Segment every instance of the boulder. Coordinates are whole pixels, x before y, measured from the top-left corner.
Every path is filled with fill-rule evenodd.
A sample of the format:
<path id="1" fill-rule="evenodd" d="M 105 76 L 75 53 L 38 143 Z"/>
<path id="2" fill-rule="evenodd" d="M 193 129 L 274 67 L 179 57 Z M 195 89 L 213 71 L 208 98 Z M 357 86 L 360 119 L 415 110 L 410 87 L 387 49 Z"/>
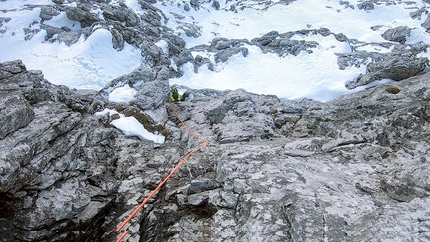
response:
<path id="1" fill-rule="evenodd" d="M 109 20 L 123 22 L 126 24 L 124 25 L 130 27 L 132 26 L 136 26 L 140 23 L 140 19 L 138 15 L 124 4 L 120 4 L 120 6 L 104 5 L 103 6 L 103 16 L 105 20 Z"/>
<path id="2" fill-rule="evenodd" d="M 49 20 L 53 18 L 53 16 L 56 16 L 60 14 L 60 12 L 53 6 L 42 6 L 41 9 L 39 16 L 42 20 Z"/>
<path id="3" fill-rule="evenodd" d="M 405 44 L 406 40 L 406 38 L 410 36 L 411 30 L 409 27 L 405 26 L 400 26 L 395 28 L 389 29 L 383 33 L 382 37 L 387 40 L 390 41 L 397 42 L 401 44 Z"/>
<path id="4" fill-rule="evenodd" d="M 373 10 L 374 8 L 374 3 L 371 1 L 366 1 L 362 2 L 358 4 L 357 5 L 358 9 L 365 10 Z"/>
<path id="5" fill-rule="evenodd" d="M 192 8 L 193 7 L 195 10 L 199 10 L 200 6 L 200 4 L 199 0 L 190 0 L 190 4 Z"/>
<path id="6" fill-rule="evenodd" d="M 233 47 L 235 48 L 230 48 L 223 50 L 220 51 L 215 54 L 215 62 L 225 62 L 232 56 L 238 54 L 242 54 L 243 58 L 247 56 L 249 52 L 247 48 L 245 47 Z"/>
<path id="7" fill-rule="evenodd" d="M 333 34 L 329 29 L 325 28 L 318 29 L 306 29 L 295 31 L 288 32 L 284 33 L 279 33 L 276 31 L 272 31 L 258 38 L 252 39 L 250 42 L 258 46 L 265 52 L 272 52 L 282 57 L 292 54 L 297 56 L 302 50 L 308 53 L 312 53 L 312 49 L 318 47 L 319 43 L 312 41 L 300 40 L 292 39 L 290 38 L 296 35 L 303 36 L 314 35 L 319 34 L 325 37 L 329 36 Z M 349 40 L 341 35 L 343 34 L 334 35 L 338 41 L 344 42 Z"/>
<path id="8" fill-rule="evenodd" d="M 420 25 L 423 27 L 427 30 L 427 33 L 430 29 L 430 16 L 426 17 L 428 18 Z"/>
<path id="9" fill-rule="evenodd" d="M 80 4 L 76 7 L 69 7 L 66 12 L 67 17 L 72 20 L 75 20 L 80 22 L 82 28 L 89 27 L 94 23 L 99 21 L 101 20 L 97 15 L 97 14 L 91 12 L 91 7 L 84 4 Z"/>
<path id="10" fill-rule="evenodd" d="M 356 81 L 357 82 L 352 82 L 346 85 L 347 89 L 352 89 L 356 87 L 366 85 L 373 82 L 377 80 L 388 78 L 396 81 L 400 81 L 423 73 L 426 69 L 429 60 L 425 57 L 417 57 L 414 51 L 410 51 L 407 47 L 405 48 L 399 47 L 401 48 L 394 48 L 391 53 L 385 54 L 381 61 L 372 62 L 367 65 L 366 72 L 365 74 L 360 74 Z"/>
<path id="11" fill-rule="evenodd" d="M 212 6 L 217 10 L 221 9 L 220 8 L 220 3 L 216 0 L 214 0 Z"/>
<path id="12" fill-rule="evenodd" d="M 35 115 L 33 110 L 29 104 L 22 96 L 18 95 L 7 95 L 2 93 L 0 96 L 0 122 L 4 124 L 0 128 L 0 138 L 4 138 L 8 134 L 21 128 L 26 126 L 33 120 Z"/>

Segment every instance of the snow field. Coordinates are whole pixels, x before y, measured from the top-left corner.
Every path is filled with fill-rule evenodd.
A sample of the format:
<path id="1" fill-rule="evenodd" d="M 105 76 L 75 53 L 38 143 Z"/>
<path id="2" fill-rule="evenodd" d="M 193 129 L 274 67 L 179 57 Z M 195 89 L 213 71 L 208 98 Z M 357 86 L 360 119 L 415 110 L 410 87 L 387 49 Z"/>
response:
<path id="1" fill-rule="evenodd" d="M 387 29 L 405 25 L 413 28 L 407 43 L 430 42 L 430 36 L 421 25 L 426 19 L 425 15 L 412 20 L 409 13 L 429 5 L 422 2 L 405 2 L 399 1 L 391 5 L 375 5 L 375 9 L 368 11 L 358 9 L 357 4 L 362 1 L 352 0 L 347 4 L 342 4 L 337 0 L 307 0 L 293 1 L 288 5 L 276 4 L 276 0 L 269 4 L 262 4 L 258 1 L 246 1 L 237 6 L 235 11 L 228 11 L 236 1 L 219 1 L 221 10 L 215 10 L 211 3 L 202 2 L 199 10 L 184 11 L 184 1 L 163 1 L 153 4 L 165 13 L 168 19 L 167 26 L 177 32 L 187 43 L 188 48 L 202 44 L 209 44 L 214 37 L 223 37 L 231 39 L 253 39 L 274 30 L 282 33 L 304 29 L 328 28 L 332 33 L 342 33 L 349 38 L 370 43 L 355 47 L 359 50 L 386 52 L 391 50 L 376 45 L 385 41 L 381 36 Z M 346 43 L 337 41 L 333 36 L 325 37 L 319 35 L 303 36 L 296 35 L 294 39 L 314 40 L 320 44 L 310 53 L 302 52 L 297 56 L 290 55 L 281 57 L 271 53 L 264 54 L 260 49 L 254 46 L 246 46 L 250 53 L 246 58 L 239 54 L 232 57 L 225 63 L 216 63 L 215 72 L 210 71 L 203 65 L 196 74 L 190 63 L 181 67 L 185 74 L 182 78 L 171 79 L 170 84 L 179 84 L 194 88 L 212 88 L 221 90 L 243 88 L 251 92 L 262 94 L 273 94 L 283 99 L 301 100 L 303 98 L 310 98 L 321 101 L 327 101 L 352 92 L 344 87 L 345 83 L 353 81 L 365 70 L 364 66 L 339 70 L 335 53 L 350 53 L 351 47 Z M 48 80 L 54 83 L 80 89 L 84 88 L 101 89 L 111 80 L 124 74 L 129 73 L 142 64 L 141 51 L 127 44 L 122 51 L 117 51 L 112 48 L 112 37 L 109 31 L 99 28 L 87 39 L 82 38 L 75 44 L 69 47 L 61 43 L 49 43 L 44 40 L 45 31 L 41 30 L 28 41 L 23 41 L 26 36 L 24 27 L 34 31 L 40 28 L 40 7 L 33 10 L 24 9 L 26 4 L 54 4 L 48 0 L 8 0 L 0 3 L 0 9 L 14 9 L 18 11 L 0 12 L 0 17 L 11 17 L 10 21 L 4 22 L 0 29 L 0 61 L 22 59 L 29 69 L 41 69 Z M 78 22 L 70 20 L 62 13 L 45 23 L 57 27 L 66 26 L 73 30 L 77 30 L 81 27 Z M 201 37 L 187 37 L 179 26 L 182 22 L 199 25 Z M 124 3 L 139 14 L 144 12 L 137 0 L 116 0 L 112 4 Z M 167 44 L 163 39 L 156 43 L 167 54 Z M 195 52 L 193 54 L 211 57 L 211 53 Z M 184 16 L 180 20 L 174 14 Z M 420 56 L 430 56 L 428 52 Z M 117 96 L 114 92 L 112 100 Z M 371 30 L 376 25 L 377 29 Z"/>
<path id="2" fill-rule="evenodd" d="M 84 89 L 100 89 L 112 80 L 119 76 L 129 73 L 140 66 L 142 62 L 141 51 L 125 43 L 124 49 L 120 52 L 112 48 L 112 35 L 107 29 L 98 29 L 85 40 L 82 36 L 78 42 L 69 47 L 63 43 L 49 43 L 45 40 L 46 30 L 41 30 L 37 33 L 29 40 L 25 41 L 26 34 L 23 28 L 30 26 L 29 29 L 36 30 L 40 28 L 40 7 L 33 10 L 24 10 L 13 12 L 2 13 L 0 17 L 11 17 L 10 21 L 3 24 L 0 30 L 5 30 L 5 32 L 0 34 L 0 62 L 16 60 L 21 59 L 28 69 L 38 70 L 42 70 L 46 79 L 55 84 L 60 85 L 65 85 L 71 88 Z M 69 20 L 66 15 L 63 13 L 44 23 L 57 27 L 66 26 L 73 30 L 80 29 L 79 22 Z M 0 9 L 4 8 L 0 2 Z"/>
<path id="3" fill-rule="evenodd" d="M 287 5 L 273 5 L 264 11 L 247 8 L 236 12 L 222 10 L 218 11 L 206 5 L 206 10 L 196 11 L 192 9 L 188 12 L 170 2 L 158 3 L 157 7 L 170 14 L 168 26 L 173 29 L 177 29 L 179 35 L 187 41 L 187 48 L 203 44 L 209 44 L 214 37 L 225 37 L 231 39 L 253 39 L 274 30 L 282 33 L 304 29 L 328 28 L 332 33 L 344 33 L 348 38 L 370 43 L 377 43 L 388 42 L 382 38 L 382 34 L 388 29 L 404 25 L 414 28 L 406 43 L 411 44 L 421 41 L 430 43 L 429 35 L 421 25 L 425 18 L 412 20 L 409 15 L 412 10 L 426 6 L 422 3 L 416 3 L 412 5 L 404 3 L 385 6 L 375 5 L 375 9 L 370 11 L 359 10 L 356 5 L 360 1 L 349 1 L 355 5 L 354 9 L 333 0 L 324 1 L 315 0 L 295 1 Z M 298 100 L 309 98 L 320 101 L 328 101 L 349 93 L 364 89 L 347 90 L 344 84 L 356 80 L 360 73 L 365 72 L 365 66 L 348 68 L 344 70 L 339 70 L 336 53 L 351 53 L 351 46 L 347 43 L 337 41 L 334 36 L 324 37 L 320 35 L 301 36 L 297 35 L 291 39 L 317 41 L 320 45 L 310 54 L 303 52 L 296 56 L 289 55 L 282 58 L 270 53 L 265 54 L 258 48 L 254 46 L 246 46 L 250 52 L 246 58 L 239 54 L 229 59 L 226 63 L 218 63 L 215 67 L 216 72 L 209 71 L 206 66 L 202 66 L 196 74 L 190 63 L 183 66 L 184 76 L 170 80 L 171 84 L 183 85 L 194 89 L 209 88 L 221 90 L 243 88 L 248 91 L 260 94 L 273 94 L 283 99 Z M 197 38 L 187 37 L 183 31 L 177 27 L 180 22 L 196 23 L 201 29 L 201 36 Z M 357 49 L 378 52 L 387 52 L 391 50 L 372 44 L 361 47 Z M 193 52 L 194 56 L 199 55 L 213 59 L 210 53 L 204 52 Z M 176 20 L 172 12 L 185 16 L 184 20 Z M 230 9 L 229 5 L 223 4 L 220 9 Z M 385 80 L 374 84 L 386 83 L 390 80 Z M 376 30 L 371 30 L 375 26 L 381 26 Z M 430 56 L 424 52 L 421 56 Z"/>

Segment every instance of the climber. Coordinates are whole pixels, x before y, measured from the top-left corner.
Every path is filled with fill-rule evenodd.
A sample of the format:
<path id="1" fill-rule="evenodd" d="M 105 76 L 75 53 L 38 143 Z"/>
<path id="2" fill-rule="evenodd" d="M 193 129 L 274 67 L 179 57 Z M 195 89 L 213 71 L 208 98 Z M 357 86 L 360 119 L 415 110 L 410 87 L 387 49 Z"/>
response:
<path id="1" fill-rule="evenodd" d="M 189 95 L 189 93 L 187 91 L 181 95 L 178 91 L 176 87 L 172 87 L 170 93 L 169 98 L 170 96 L 170 101 L 172 102 L 185 101 L 185 97 L 186 99 Z"/>
<path id="2" fill-rule="evenodd" d="M 177 89 L 176 87 L 172 87 L 170 93 L 169 97 L 170 97 L 171 102 L 175 102 L 182 101 L 181 99 L 182 99 L 181 95 L 179 94 Z"/>

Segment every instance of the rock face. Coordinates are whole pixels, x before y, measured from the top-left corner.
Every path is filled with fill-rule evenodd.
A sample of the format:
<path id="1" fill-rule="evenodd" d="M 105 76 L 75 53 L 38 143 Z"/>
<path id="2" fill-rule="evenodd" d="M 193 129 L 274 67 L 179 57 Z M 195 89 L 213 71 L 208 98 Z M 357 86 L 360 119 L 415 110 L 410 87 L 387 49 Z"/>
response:
<path id="1" fill-rule="evenodd" d="M 276 96 L 258 95 L 240 91 L 188 90 L 191 98 L 174 106 L 190 130 L 208 139 L 212 144 L 190 157 L 188 161 L 129 223 L 126 228 L 131 232 L 122 241 L 312 241 L 319 240 L 342 241 L 425 241 L 430 235 L 430 192 L 429 163 L 430 147 L 428 141 L 430 126 L 430 73 L 405 79 L 390 86 L 381 86 L 355 93 L 327 103 L 322 103 L 310 100 L 281 102 Z M 189 136 L 179 121 L 163 92 L 166 84 L 161 69 L 158 75 L 143 69 L 112 82 L 113 86 L 126 80 L 134 86 L 140 78 L 147 78 L 147 89 L 155 92 L 142 92 L 136 103 L 118 105 L 108 101 L 104 94 L 86 90 L 76 91 L 47 82 L 40 71 L 28 71 L 20 61 L 0 63 L 1 132 L 0 143 L 0 225 L 2 241 L 113 241 L 120 235 L 114 230 L 157 185 L 187 152 L 200 145 L 201 141 Z M 167 131 L 166 143 L 156 146 L 150 141 L 127 137 L 110 125 L 111 117 L 91 114 L 105 108 L 111 108 L 123 113 L 131 109 L 148 117 L 148 125 L 155 128 L 160 122 Z M 144 100 L 149 95 L 158 102 L 145 107 Z"/>
<path id="2" fill-rule="evenodd" d="M 352 82 L 346 85 L 349 90 L 360 86 L 366 85 L 375 81 L 387 78 L 391 79 L 395 81 L 399 81 L 424 73 L 427 68 L 428 61 L 429 61 L 427 57 L 417 57 L 416 49 L 427 48 L 420 44 L 415 45 L 401 45 L 397 46 L 389 53 L 380 55 L 378 60 L 375 61 L 368 64 L 366 68 L 366 73 L 360 74 L 356 81 L 357 82 Z"/>
<path id="3" fill-rule="evenodd" d="M 112 146 L 116 134 L 115 130 L 104 129 L 97 120 L 90 116 L 86 118 L 84 115 L 97 92 L 84 91 L 78 94 L 64 87 L 57 87 L 47 82 L 40 71 L 28 71 L 20 61 L 1 63 L 2 78 L 0 82 L 2 102 L 1 114 L 3 127 L 1 141 L 0 169 L 1 217 L 2 237 L 3 241 L 67 240 L 72 241 L 80 237 L 75 231 L 83 230 L 92 223 L 97 226 L 103 220 L 93 221 L 92 216 L 106 211 L 115 197 L 112 193 L 117 185 L 117 180 L 108 178 L 101 181 L 96 179 L 98 173 L 108 175 L 109 171 L 106 167 L 115 161 Z M 100 238 L 101 234 L 97 233 L 87 237 Z M 89 183 L 89 177 L 93 177 L 94 182 Z"/>
<path id="4" fill-rule="evenodd" d="M 430 157 L 430 73 L 425 73 L 428 59 L 419 56 L 429 46 L 423 43 L 405 44 L 412 30 L 405 26 L 389 29 L 382 36 L 387 42 L 378 47 L 393 48 L 389 53 L 368 52 L 359 48 L 377 43 L 364 43 L 325 28 L 300 30 L 282 33 L 272 31 L 251 40 L 216 37 L 209 44 L 186 48 L 186 42 L 174 33 L 179 29 L 189 37 L 201 36 L 202 29 L 197 23 L 183 22 L 175 31 L 166 27 L 167 17 L 148 0 L 133 1 L 142 7 L 137 15 L 121 1 L 98 0 L 94 1 L 52 0 L 56 5 L 40 7 L 41 29 L 27 29 L 25 38 L 30 39 L 39 31 L 46 30 L 45 41 L 73 44 L 82 36 L 87 37 L 100 28 L 110 30 L 114 49 L 121 50 L 126 42 L 141 50 L 143 65 L 131 73 L 114 79 L 100 91 L 76 90 L 50 84 L 40 71 L 30 70 L 19 60 L 0 64 L 0 241 L 114 241 L 120 236 L 115 230 L 188 152 L 201 145 L 201 140 L 191 137 L 176 115 L 176 111 L 189 129 L 210 141 L 211 145 L 194 154 L 125 227 L 130 232 L 122 241 L 428 241 L 430 237 Z M 168 103 L 169 78 L 181 75 L 180 65 L 191 62 L 196 71 L 204 64 L 211 70 L 235 54 L 248 55 L 248 45 L 256 45 L 265 53 L 271 52 L 281 57 L 312 52 L 320 43 L 304 39 L 314 35 L 323 38 L 334 38 L 352 51 L 337 54 L 339 68 L 365 65 L 367 71 L 346 86 L 351 89 L 386 77 L 397 81 L 388 86 L 373 87 L 326 103 L 305 99 L 300 102 L 280 101 L 276 96 L 251 94 L 243 90 L 224 91 L 187 89 L 189 96 L 186 101 L 172 105 Z M 165 135 L 164 145 L 126 136 L 110 124 L 120 115 L 136 118 L 149 132 Z M 191 1 L 176 4 L 186 11 L 215 11 L 220 9 L 220 2 Z M 127 85 L 137 90 L 132 101 L 120 103 L 109 102 L 110 91 Z M 44 24 L 64 12 L 68 18 L 79 22 L 82 28 L 76 30 Z M 237 1 L 228 3 L 231 12 L 249 4 L 263 8 L 275 4 L 290 4 L 293 0 L 277 1 Z M 371 11 L 379 4 L 392 4 L 385 1 L 362 1 L 355 5 L 341 0 L 343 7 Z M 120 113 L 115 115 L 94 115 L 106 108 Z M 410 13 L 413 19 L 427 13 L 424 8 Z M 213 58 L 191 55 L 192 51 L 208 52 Z M 430 30 L 430 17 L 421 26 Z M 0 17 L 0 26 L 11 19 Z M 175 22 L 186 17 L 177 14 Z"/>
<path id="5" fill-rule="evenodd" d="M 398 43 L 405 44 L 406 40 L 406 38 L 410 36 L 411 29 L 409 27 L 405 26 L 401 26 L 391 29 L 390 29 L 384 32 L 382 36 L 383 36 L 383 38 L 389 41 L 400 42 Z"/>

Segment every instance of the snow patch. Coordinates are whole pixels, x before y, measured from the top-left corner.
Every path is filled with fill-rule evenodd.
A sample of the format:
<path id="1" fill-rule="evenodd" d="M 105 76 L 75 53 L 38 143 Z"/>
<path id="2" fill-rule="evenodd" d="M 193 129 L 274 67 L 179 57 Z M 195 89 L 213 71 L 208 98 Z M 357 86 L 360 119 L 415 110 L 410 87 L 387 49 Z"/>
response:
<path id="1" fill-rule="evenodd" d="M 132 100 L 137 92 L 137 91 L 128 85 L 125 85 L 125 86 L 114 89 L 109 95 L 108 99 L 110 100 L 108 101 L 120 103 L 121 102 L 128 102 Z"/>
<path id="2" fill-rule="evenodd" d="M 72 30 L 77 30 L 81 29 L 79 21 L 71 20 L 66 16 L 66 12 L 61 12 L 59 15 L 55 16 L 50 20 L 45 21 L 44 23 L 46 24 L 54 27 L 61 28 L 65 26 Z"/>
<path id="3" fill-rule="evenodd" d="M 167 55 L 169 54 L 168 51 L 168 43 L 164 40 L 159 40 L 159 41 L 155 43 L 155 45 L 161 48 L 163 52 Z"/>
<path id="4" fill-rule="evenodd" d="M 133 117 L 126 117 L 122 114 L 119 114 L 117 111 L 109 109 L 105 109 L 100 112 L 96 112 L 95 115 L 104 115 L 108 114 L 110 116 L 117 114 L 121 117 L 112 121 L 111 120 L 111 124 L 121 131 L 127 136 L 135 136 L 143 140 L 150 140 L 156 143 L 160 144 L 164 143 L 165 139 L 164 135 L 157 135 L 152 133 L 145 129 L 141 123 L 137 119 Z"/>

